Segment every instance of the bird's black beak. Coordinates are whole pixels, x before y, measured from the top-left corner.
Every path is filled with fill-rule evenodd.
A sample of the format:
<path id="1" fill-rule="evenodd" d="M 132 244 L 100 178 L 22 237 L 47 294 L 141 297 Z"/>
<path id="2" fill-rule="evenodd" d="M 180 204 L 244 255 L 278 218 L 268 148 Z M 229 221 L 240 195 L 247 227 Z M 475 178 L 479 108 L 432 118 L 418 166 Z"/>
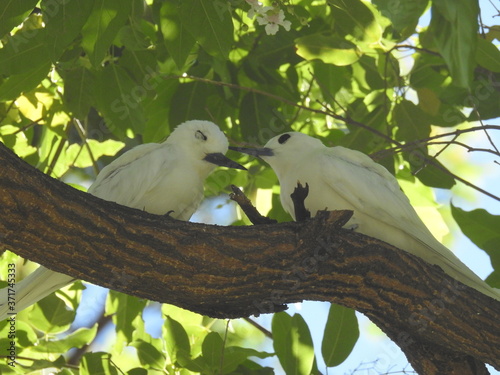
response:
<path id="1" fill-rule="evenodd" d="M 245 170 L 248 170 L 243 166 L 230 159 L 223 154 L 221 153 L 209 153 L 211 154 L 206 154 L 206 155 L 203 160 L 219 166 L 224 166 L 230 168 Z"/>
<path id="2" fill-rule="evenodd" d="M 229 149 L 235 151 L 247 154 L 256 157 L 269 156 L 273 156 L 274 154 L 272 149 L 268 148 L 253 148 L 237 147 L 229 146 Z"/>

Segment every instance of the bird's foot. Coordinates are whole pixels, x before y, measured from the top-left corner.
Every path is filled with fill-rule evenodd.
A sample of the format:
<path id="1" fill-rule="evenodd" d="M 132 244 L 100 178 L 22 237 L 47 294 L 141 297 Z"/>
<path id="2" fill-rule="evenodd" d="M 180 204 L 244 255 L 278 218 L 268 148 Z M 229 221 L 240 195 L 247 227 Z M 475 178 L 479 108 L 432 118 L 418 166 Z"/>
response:
<path id="1" fill-rule="evenodd" d="M 307 182 L 304 187 L 298 180 L 296 187 L 291 195 L 291 198 L 294 206 L 295 216 L 295 220 L 298 222 L 305 221 L 311 217 L 310 211 L 306 209 L 305 204 L 305 200 L 309 193 L 309 186 Z"/>
<path id="2" fill-rule="evenodd" d="M 357 224 L 352 224 L 344 226 L 344 229 L 346 229 L 354 231 L 358 229 L 359 225 Z"/>

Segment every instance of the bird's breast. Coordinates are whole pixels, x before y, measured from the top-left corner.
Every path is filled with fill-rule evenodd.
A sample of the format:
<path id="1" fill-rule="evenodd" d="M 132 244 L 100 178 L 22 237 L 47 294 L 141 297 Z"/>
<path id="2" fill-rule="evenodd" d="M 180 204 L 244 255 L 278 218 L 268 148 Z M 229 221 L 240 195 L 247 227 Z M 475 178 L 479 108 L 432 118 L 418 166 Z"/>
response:
<path id="1" fill-rule="evenodd" d="M 185 169 L 176 167 L 176 171 L 162 178 L 148 191 L 143 196 L 137 203 L 138 206 L 143 207 L 144 210 L 151 213 L 164 215 L 169 212 L 171 217 L 181 220 L 188 220 L 197 209 L 203 197 L 203 180 L 193 173 L 187 173 Z"/>
<path id="2" fill-rule="evenodd" d="M 309 189 L 309 193 L 305 200 L 305 206 L 310 212 L 313 218 L 319 210 L 328 210 L 353 209 L 352 205 L 336 192 L 323 178 L 317 163 L 312 163 L 306 166 L 300 166 L 279 177 L 281 188 L 280 196 L 282 205 L 287 212 L 295 219 L 294 206 L 291 196 L 300 181 L 302 186 L 308 185 Z"/>

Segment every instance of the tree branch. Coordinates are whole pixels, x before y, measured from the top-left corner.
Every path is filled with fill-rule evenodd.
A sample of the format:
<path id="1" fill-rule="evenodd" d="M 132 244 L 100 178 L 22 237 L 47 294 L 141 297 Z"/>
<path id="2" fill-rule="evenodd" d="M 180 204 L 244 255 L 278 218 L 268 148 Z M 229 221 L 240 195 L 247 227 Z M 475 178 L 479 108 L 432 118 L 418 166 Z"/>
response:
<path id="1" fill-rule="evenodd" d="M 315 219 L 308 221 L 244 227 L 224 227 L 182 222 L 114 204 L 76 190 L 47 176 L 23 162 L 0 143 L 0 250 L 8 249 L 54 270 L 132 295 L 175 305 L 213 317 L 230 318 L 276 312 L 285 308 L 286 304 L 306 300 L 329 301 L 353 308 L 363 313 L 379 326 L 404 351 L 415 370 L 423 374 L 486 374 L 483 363 L 489 363 L 500 370 L 500 303 L 449 277 L 439 269 L 410 254 L 375 239 L 341 228 L 351 213 L 344 211 L 318 213 Z"/>

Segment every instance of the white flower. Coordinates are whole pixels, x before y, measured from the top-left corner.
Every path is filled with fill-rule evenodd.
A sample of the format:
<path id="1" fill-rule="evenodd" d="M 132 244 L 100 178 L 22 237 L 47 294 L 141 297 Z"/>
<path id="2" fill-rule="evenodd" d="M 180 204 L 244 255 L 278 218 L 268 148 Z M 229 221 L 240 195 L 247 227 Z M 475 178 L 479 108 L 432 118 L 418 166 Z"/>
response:
<path id="1" fill-rule="evenodd" d="M 263 4 L 257 0 L 246 0 L 247 3 L 250 4 L 251 8 L 248 12 L 248 14 L 247 14 L 249 18 L 255 18 L 253 17 L 257 14 L 261 14 L 263 11 Z"/>
<path id="2" fill-rule="evenodd" d="M 256 16 L 257 21 L 259 25 L 265 25 L 266 34 L 271 35 L 275 35 L 279 29 L 280 24 L 286 31 L 290 31 L 291 22 L 286 20 L 283 10 L 277 7 L 265 6 L 258 0 L 245 0 L 251 7 L 247 14 L 248 18 L 253 18 Z"/>
<path id="3" fill-rule="evenodd" d="M 257 18 L 259 25 L 266 25 L 265 28 L 266 34 L 271 35 L 275 35 L 279 29 L 280 24 L 286 31 L 290 31 L 291 21 L 285 20 L 285 16 L 283 10 L 277 8 L 267 7 L 263 8 L 264 12 L 258 15 Z"/>

